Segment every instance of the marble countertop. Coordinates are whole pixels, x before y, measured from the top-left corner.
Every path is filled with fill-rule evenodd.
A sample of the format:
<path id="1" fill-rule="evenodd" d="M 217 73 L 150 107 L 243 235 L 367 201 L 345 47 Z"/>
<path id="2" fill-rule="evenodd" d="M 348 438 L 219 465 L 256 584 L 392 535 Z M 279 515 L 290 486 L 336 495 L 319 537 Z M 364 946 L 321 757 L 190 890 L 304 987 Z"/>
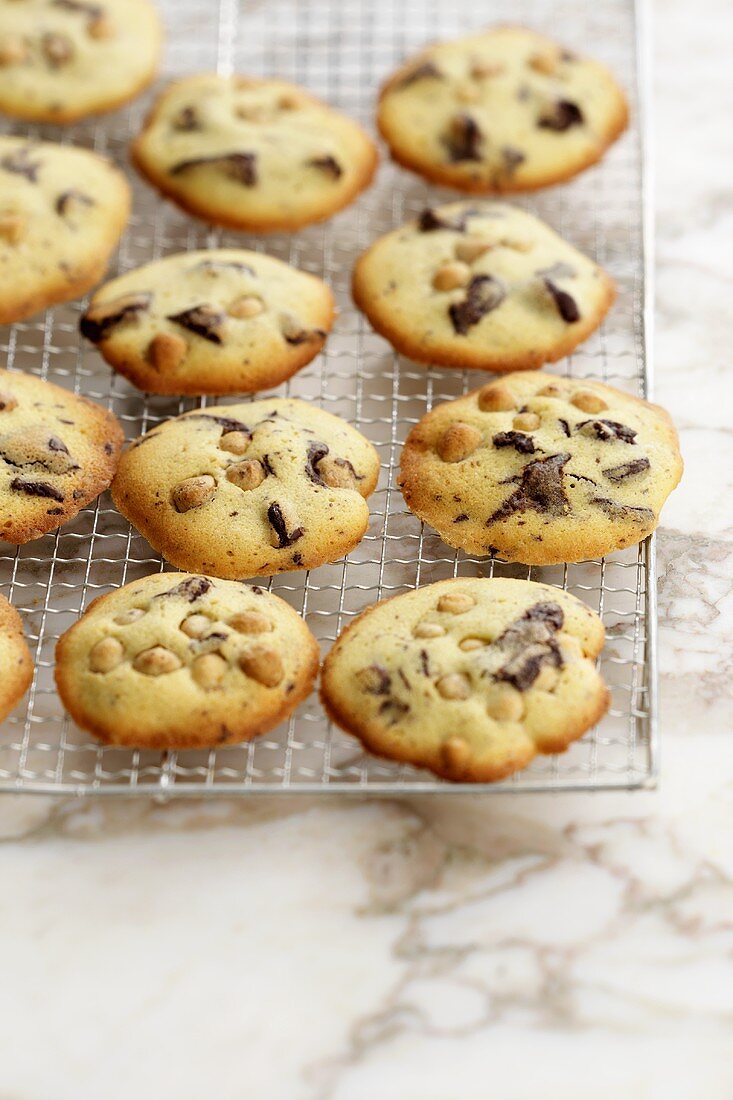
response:
<path id="1" fill-rule="evenodd" d="M 11 798 L 0 800 L 0 932 L 3 960 L 0 988 L 0 1100 L 80 1100 L 149 1097 L 291 1100 L 522 1100 L 534 1096 L 572 1100 L 729 1100 L 733 1095 L 733 817 L 731 492 L 733 379 L 727 361 L 733 342 L 730 173 L 733 131 L 722 122 L 721 90 L 730 65 L 733 11 L 727 0 L 708 0 L 703 18 L 684 0 L 657 0 L 654 27 L 657 169 L 657 298 L 656 395 L 679 423 L 687 476 L 666 507 L 659 539 L 662 781 L 658 792 L 372 802 L 274 799 L 211 804 L 83 803 Z"/>

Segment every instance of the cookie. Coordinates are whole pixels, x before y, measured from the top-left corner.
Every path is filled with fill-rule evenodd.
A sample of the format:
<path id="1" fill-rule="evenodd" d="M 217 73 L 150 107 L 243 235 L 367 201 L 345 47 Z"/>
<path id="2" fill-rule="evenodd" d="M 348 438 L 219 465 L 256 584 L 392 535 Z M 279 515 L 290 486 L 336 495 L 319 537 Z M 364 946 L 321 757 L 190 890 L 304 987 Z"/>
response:
<path id="1" fill-rule="evenodd" d="M 17 544 L 23 544 L 61 526 L 109 486 L 117 464 L 123 440 L 123 433 L 114 415 L 84 398 L 30 375 L 0 370 L 0 539 Z"/>
<path id="2" fill-rule="evenodd" d="M 205 74 L 174 82 L 158 99 L 132 149 L 133 162 L 150 183 L 185 210 L 212 223 L 254 232 L 287 231 L 327 219 L 347 205 L 370 183 L 378 161 L 375 145 L 356 123 L 298 87 L 279 80 Z"/>
<path id="3" fill-rule="evenodd" d="M 418 219 L 378 239 L 357 261 L 353 279 L 353 297 L 374 328 L 400 352 L 414 360 L 450 367 L 505 371 L 535 368 L 566 355 L 597 328 L 615 298 L 615 284 L 606 272 L 533 215 L 505 203 L 473 201 L 426 209 Z"/>
<path id="4" fill-rule="evenodd" d="M 598 615 L 565 591 L 526 580 L 461 578 L 442 581 L 380 602 L 359 615 L 339 637 L 322 667 L 321 698 L 330 717 L 376 754 L 429 769 L 448 779 L 467 782 L 494 782 L 527 765 L 539 753 L 560 753 L 598 721 L 609 705 L 609 693 L 593 662 L 604 644 L 604 630 Z"/>
<path id="5" fill-rule="evenodd" d="M 4 597 L 0 595 L 0 722 L 5 719 L 25 693 L 30 685 L 33 674 L 33 665 L 32 658 L 24 639 L 22 622 L 18 613 Z"/>
<path id="6" fill-rule="evenodd" d="M 128 219 L 130 207 L 130 189 L 122 174 L 103 158 L 87 150 L 0 135 L 0 274 L 4 291 L 0 300 L 0 324 L 25 319 L 50 305 L 78 298 L 100 280 Z"/>
<path id="7" fill-rule="evenodd" d="M 0 0 L 0 111 L 24 120 L 65 124 L 90 115 L 114 109 L 136 96 L 154 77 L 160 54 L 161 28 L 155 8 L 145 0 Z"/>
<path id="8" fill-rule="evenodd" d="M 116 506 L 166 559 L 179 568 L 230 578 L 239 578 L 312 568 L 337 559 L 357 545 L 367 529 L 369 510 L 365 500 L 375 489 L 379 471 L 379 458 L 370 443 L 345 421 L 310 404 L 294 399 L 272 399 L 190 412 L 162 424 L 134 442 L 122 457 L 112 490 Z"/>
<path id="9" fill-rule="evenodd" d="M 570 178 L 596 162 L 627 126 L 628 110 L 623 92 L 605 66 L 560 47 L 548 38 L 522 27 L 502 26 L 449 42 L 431 45 L 398 70 L 382 88 L 376 120 L 395 161 L 431 181 L 474 193 L 495 193 L 534 190 Z"/>
<path id="10" fill-rule="evenodd" d="M 279 385 L 316 356 L 331 328 L 334 314 L 333 295 L 321 280 L 261 253 L 231 249 L 181 253 L 149 264 L 109 282 L 96 292 L 80 324 L 82 333 L 97 344 L 106 361 L 142 390 L 165 394 L 216 394 L 254 391 Z"/>
<path id="11" fill-rule="evenodd" d="M 661 507 L 682 476 L 682 463 L 675 428 L 664 409 L 603 384 L 522 371 L 435 408 L 412 429 L 402 452 L 400 486 L 409 509 L 437 530 L 446 543 L 475 555 L 491 554 L 504 560 L 538 565 L 580 561 L 638 543 L 657 527 Z"/>
<path id="12" fill-rule="evenodd" d="M 96 600 L 57 643 L 55 677 L 61 699 L 75 721 L 105 743 L 147 749 L 182 749 L 214 747 L 249 740 L 279 724 L 310 692 L 318 670 L 319 652 L 316 640 L 300 616 L 280 598 L 252 585 L 181 573 L 159 573 L 134 582 Z"/>

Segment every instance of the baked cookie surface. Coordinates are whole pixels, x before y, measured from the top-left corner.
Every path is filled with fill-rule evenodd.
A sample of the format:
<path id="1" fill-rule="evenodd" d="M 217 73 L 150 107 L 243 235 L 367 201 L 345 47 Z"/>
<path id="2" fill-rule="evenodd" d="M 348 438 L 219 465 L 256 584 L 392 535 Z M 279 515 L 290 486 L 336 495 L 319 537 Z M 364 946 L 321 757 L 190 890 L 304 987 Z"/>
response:
<path id="1" fill-rule="evenodd" d="M 351 202 L 370 182 L 378 161 L 375 145 L 355 122 L 298 87 L 282 81 L 233 76 L 229 78 L 205 74 L 176 81 L 159 97 L 131 151 L 136 168 L 160 191 L 190 213 L 213 223 L 255 232 L 290 230 L 326 219 Z"/>
<path id="2" fill-rule="evenodd" d="M 22 621 L 19 614 L 4 597 L 0 595 L 0 722 L 5 719 L 25 693 L 30 685 L 33 673 L 33 662 L 23 635 Z"/>
<path id="3" fill-rule="evenodd" d="M 61 526 L 109 486 L 116 468 L 123 440 L 122 429 L 113 414 L 82 397 L 32 376 L 1 370 L 0 375 L 0 500 L 1 504 L 0 539 L 17 544 L 25 543 Z"/>
<path id="4" fill-rule="evenodd" d="M 128 219 L 130 207 L 130 189 L 122 174 L 107 160 L 87 150 L 2 135 L 0 139 L 0 276 L 4 290 L 0 302 L 0 324 L 27 318 L 50 305 L 80 297 L 101 278 Z"/>
<path id="5" fill-rule="evenodd" d="M 400 484 L 407 506 L 450 545 L 478 555 L 493 553 L 499 559 L 534 564 L 573 562 L 596 557 L 638 543 L 657 527 L 661 507 L 682 476 L 682 463 L 675 428 L 664 409 L 600 383 L 563 378 L 532 372 L 519 372 L 435 408 L 412 429 L 402 452 Z"/>
<path id="6" fill-rule="evenodd" d="M 605 66 L 566 50 L 541 35 L 521 27 L 503 26 L 461 39 L 429 46 L 395 73 L 382 89 L 378 111 L 378 125 L 395 161 L 435 182 L 478 194 L 532 190 L 567 179 L 597 161 L 627 125 L 628 110 L 624 94 Z"/>
<path id="7" fill-rule="evenodd" d="M 133 98 L 153 79 L 159 61 L 161 30 L 155 7 L 145 0 L 0 0 L 0 111 L 21 119 L 53 123 L 70 123 L 88 115 L 111 110 Z"/>
<path id="8" fill-rule="evenodd" d="M 111 491 L 117 507 L 164 557 L 178 567 L 230 578 L 275 574 L 294 569 L 309 569 L 335 560 L 357 545 L 367 528 L 369 513 L 366 499 L 375 489 L 380 464 L 373 446 L 347 422 L 312 405 L 293 399 L 271 399 L 193 411 L 168 421 L 133 442 L 123 456 Z"/>
<path id="9" fill-rule="evenodd" d="M 322 347 L 334 315 L 333 295 L 323 281 L 262 253 L 231 249 L 181 253 L 146 265 L 109 282 L 96 292 L 80 324 L 81 332 L 95 343 L 106 360 L 139 388 L 150 392 L 172 394 L 215 394 L 253 391 L 278 385 L 312 360 Z"/>
<path id="10" fill-rule="evenodd" d="M 426 209 L 418 219 L 378 239 L 356 262 L 353 280 L 353 297 L 374 328 L 400 352 L 414 360 L 450 367 L 502 371 L 535 368 L 567 354 L 598 327 L 615 297 L 615 284 L 605 271 L 563 239 L 538 218 L 506 203 L 466 201 Z"/>
<path id="11" fill-rule="evenodd" d="M 561 752 L 596 722 L 608 707 L 609 694 L 593 662 L 604 645 L 604 629 L 598 616 L 569 593 L 535 582 L 505 579 L 461 578 L 438 582 L 378 603 L 358 616 L 340 636 L 323 664 L 320 695 L 329 714 L 341 727 L 360 738 L 370 752 L 430 769 L 451 780 L 486 783 L 498 780 L 526 765 L 538 753 Z"/>
<path id="12" fill-rule="evenodd" d="M 56 651 L 56 683 L 63 702 L 75 721 L 105 743 L 152 749 L 202 748 L 249 740 L 279 724 L 310 692 L 318 669 L 319 653 L 315 638 L 299 615 L 280 598 L 254 586 L 186 574 L 161 573 L 138 580 L 94 601 L 82 616 L 60 639 Z"/>

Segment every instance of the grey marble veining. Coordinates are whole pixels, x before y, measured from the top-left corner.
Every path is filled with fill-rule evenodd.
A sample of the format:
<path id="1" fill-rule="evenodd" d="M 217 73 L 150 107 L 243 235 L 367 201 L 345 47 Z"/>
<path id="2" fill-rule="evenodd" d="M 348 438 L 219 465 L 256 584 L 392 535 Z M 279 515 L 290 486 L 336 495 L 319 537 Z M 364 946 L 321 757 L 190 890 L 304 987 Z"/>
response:
<path id="1" fill-rule="evenodd" d="M 662 780 L 659 792 L 372 803 L 277 800 L 209 805 L 84 804 L 8 799 L 0 803 L 3 970 L 0 993 L 0 1098 L 14 1100 L 152 1097 L 291 1100 L 523 1100 L 538 1096 L 568 1100 L 729 1100 L 733 1093 L 733 740 L 731 736 L 733 656 L 731 371 L 733 258 L 731 249 L 733 130 L 726 122 L 720 91 L 729 77 L 733 11 L 727 0 L 709 0 L 700 10 L 681 0 L 656 0 L 655 22 L 657 183 L 657 396 L 679 423 L 686 476 L 665 510 L 659 541 Z"/>

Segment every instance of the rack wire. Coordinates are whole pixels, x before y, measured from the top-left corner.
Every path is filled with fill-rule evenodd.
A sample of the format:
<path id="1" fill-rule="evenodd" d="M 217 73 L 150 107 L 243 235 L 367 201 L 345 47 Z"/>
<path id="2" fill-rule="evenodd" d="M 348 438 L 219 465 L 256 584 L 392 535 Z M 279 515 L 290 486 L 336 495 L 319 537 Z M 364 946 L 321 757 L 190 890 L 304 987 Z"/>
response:
<path id="1" fill-rule="evenodd" d="M 454 575 L 529 577 L 566 588 L 600 612 L 608 634 L 601 668 L 612 690 L 612 707 L 599 726 L 560 757 L 543 757 L 501 785 L 448 785 L 417 769 L 370 757 L 354 740 L 330 726 L 313 695 L 287 724 L 249 744 L 202 752 L 159 753 L 98 746 L 66 717 L 53 687 L 54 644 L 95 596 L 164 567 L 164 563 L 117 512 L 106 494 L 58 531 L 17 549 L 0 543 L 0 589 L 21 612 L 37 669 L 30 691 L 0 732 L 0 791 L 157 796 L 329 791 L 383 794 L 631 788 L 654 785 L 656 773 L 655 692 L 655 581 L 653 540 L 602 560 L 544 569 L 504 565 L 454 552 L 407 511 L 395 483 L 401 443 L 409 430 L 431 407 L 481 384 L 485 374 L 420 367 L 394 354 L 355 310 L 348 291 L 353 260 L 371 240 L 431 204 L 452 196 L 384 162 L 376 183 L 355 205 L 329 222 L 291 236 L 253 237 L 210 229 L 159 199 L 128 170 L 135 192 L 134 211 L 112 272 L 121 272 L 177 250 L 238 245 L 268 252 L 328 279 L 339 301 L 340 317 L 322 355 L 277 392 L 312 400 L 349 420 L 370 438 L 381 455 L 382 473 L 365 539 L 347 558 L 316 570 L 271 578 L 270 587 L 304 616 L 326 649 L 354 616 L 378 599 Z M 408 54 L 429 40 L 451 37 L 491 22 L 522 22 L 605 60 L 629 92 L 632 128 L 598 166 L 570 183 L 520 201 L 608 268 L 620 286 L 619 300 L 601 329 L 555 370 L 576 377 L 597 378 L 646 397 L 650 389 L 650 221 L 645 177 L 642 0 L 251 0 L 169 0 L 161 5 L 168 32 L 166 76 L 216 69 L 282 76 L 306 86 L 372 128 L 375 96 L 380 80 Z M 83 301 L 55 308 L 0 332 L 0 347 L 9 369 L 32 373 L 83 394 L 114 410 L 130 438 L 196 403 L 139 394 L 79 340 L 77 325 Z M 127 167 L 127 145 L 142 123 L 150 95 L 125 110 L 63 130 L 7 124 L 6 130 L 95 149 Z"/>

